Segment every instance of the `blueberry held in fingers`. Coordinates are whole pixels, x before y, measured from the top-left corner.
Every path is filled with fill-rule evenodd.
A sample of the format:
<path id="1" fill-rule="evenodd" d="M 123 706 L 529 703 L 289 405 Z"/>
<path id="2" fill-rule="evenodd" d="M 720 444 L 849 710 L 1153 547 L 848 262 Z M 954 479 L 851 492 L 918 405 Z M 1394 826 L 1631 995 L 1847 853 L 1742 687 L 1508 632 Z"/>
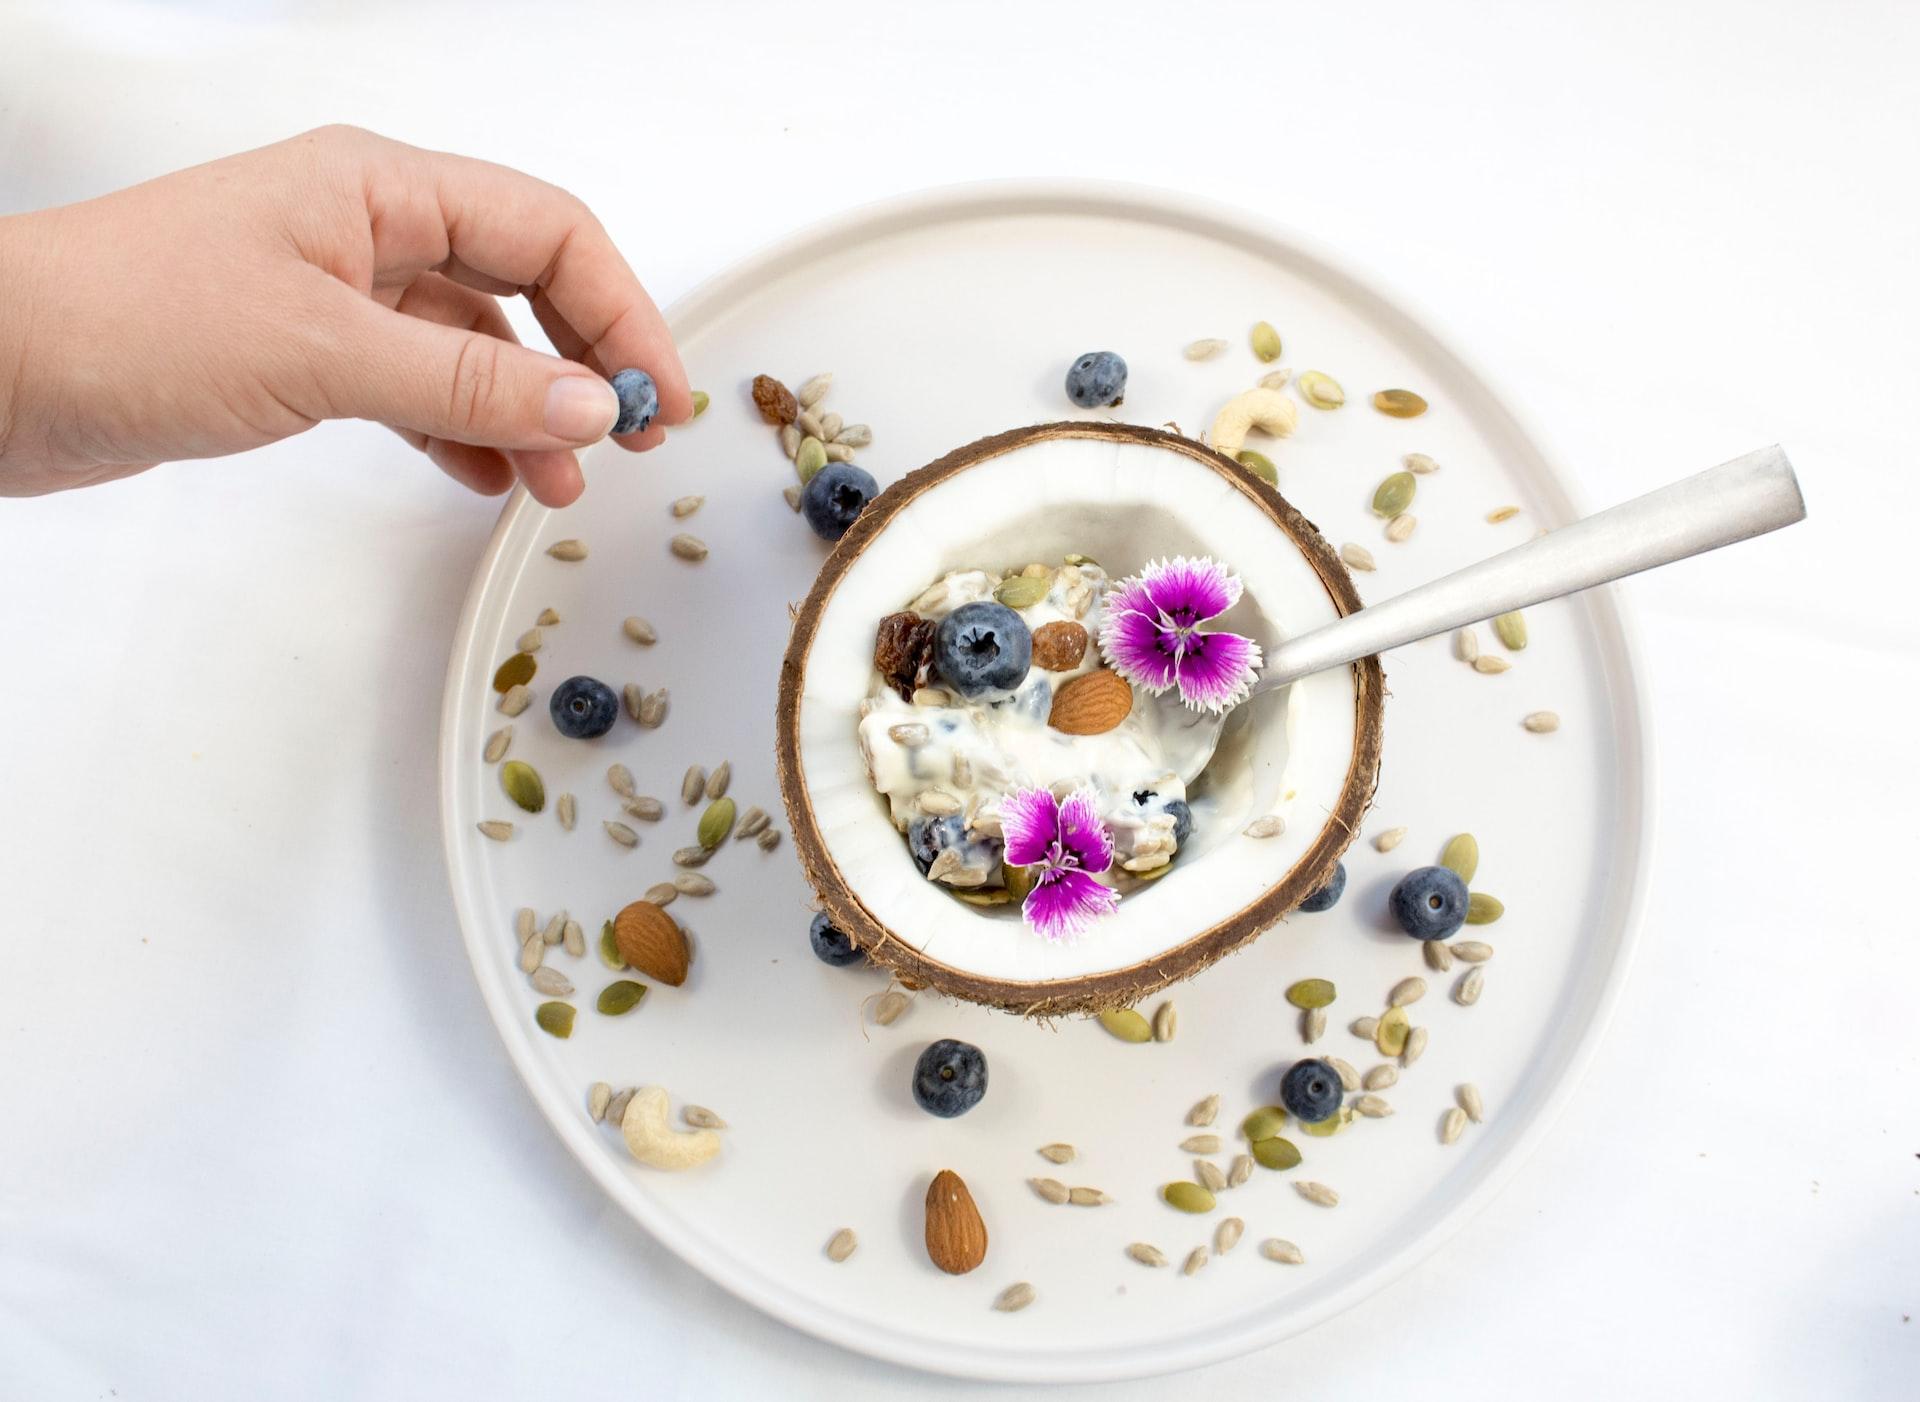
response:
<path id="1" fill-rule="evenodd" d="M 610 432 L 616 436 L 639 432 L 649 427 L 659 412 L 659 400 L 657 387 L 652 377 L 643 370 L 629 368 L 618 371 L 610 380 L 618 399 L 619 413 Z"/>

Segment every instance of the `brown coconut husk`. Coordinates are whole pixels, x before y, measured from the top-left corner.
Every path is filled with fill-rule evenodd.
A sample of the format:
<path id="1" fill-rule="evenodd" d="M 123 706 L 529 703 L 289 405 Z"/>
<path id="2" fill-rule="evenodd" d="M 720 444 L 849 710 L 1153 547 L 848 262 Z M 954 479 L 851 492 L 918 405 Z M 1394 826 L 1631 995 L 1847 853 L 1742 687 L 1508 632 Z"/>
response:
<path id="1" fill-rule="evenodd" d="M 853 885 L 833 860 L 812 812 L 800 749 L 799 712 L 805 668 L 825 605 L 853 563 L 899 511 L 924 491 L 971 466 L 1036 442 L 1067 437 L 1147 444 L 1183 454 L 1207 465 L 1232 484 L 1284 532 L 1306 556 L 1340 615 L 1363 606 L 1347 569 L 1317 528 L 1270 486 L 1236 462 L 1193 440 L 1157 429 L 1118 423 L 1062 422 L 1015 429 L 975 441 L 904 477 L 870 503 L 832 552 L 795 616 L 779 684 L 776 730 L 777 771 L 791 831 L 805 871 L 832 922 L 909 988 L 923 986 L 954 997 L 1040 1018 L 1128 1006 L 1176 981 L 1190 977 L 1267 931 L 1326 881 L 1356 835 L 1375 788 L 1380 765 L 1385 691 L 1382 668 L 1376 656 L 1352 664 L 1356 689 L 1354 754 L 1337 804 L 1301 859 L 1258 899 L 1178 946 L 1132 966 L 1064 980 L 1026 982 L 983 977 L 942 963 L 899 938 L 865 907 Z"/>

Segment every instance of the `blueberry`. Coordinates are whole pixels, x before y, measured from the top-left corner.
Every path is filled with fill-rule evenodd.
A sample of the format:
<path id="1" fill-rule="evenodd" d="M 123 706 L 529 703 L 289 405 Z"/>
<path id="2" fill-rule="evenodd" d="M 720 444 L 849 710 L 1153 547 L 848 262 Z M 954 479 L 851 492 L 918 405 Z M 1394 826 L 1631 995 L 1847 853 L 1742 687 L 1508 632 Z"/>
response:
<path id="1" fill-rule="evenodd" d="M 910 825 L 908 831 L 909 850 L 922 875 L 926 874 L 942 849 L 963 845 L 965 841 L 965 824 L 959 815 L 938 818 L 926 817 L 915 819 Z"/>
<path id="2" fill-rule="evenodd" d="M 1299 909 L 1306 912 L 1316 912 L 1328 910 L 1338 903 L 1348 881 L 1343 862 L 1337 862 L 1333 872 L 1324 885 L 1307 896 L 1300 904 Z"/>
<path id="3" fill-rule="evenodd" d="M 1281 1084 L 1281 1101 L 1285 1108 L 1304 1124 L 1317 1124 L 1330 1118 L 1341 1108 L 1343 1089 L 1340 1078 L 1326 1062 L 1318 1059 L 1306 1059 L 1295 1063 L 1284 1074 Z"/>
<path id="4" fill-rule="evenodd" d="M 1031 660 L 1031 632 L 1016 612 L 996 602 L 978 601 L 960 606 L 941 621 L 935 635 L 934 666 L 944 682 L 962 696 L 972 698 L 991 692 L 1013 692 L 1027 676 Z"/>
<path id="5" fill-rule="evenodd" d="M 848 936 L 831 924 L 826 913 L 818 913 L 813 918 L 809 933 L 810 942 L 814 953 L 822 962 L 838 967 L 842 967 L 862 962 L 865 957 L 864 953 Z"/>
<path id="6" fill-rule="evenodd" d="M 1446 867 L 1430 866 L 1411 871 L 1397 883 L 1389 897 L 1390 912 L 1404 932 L 1419 940 L 1443 940 L 1455 934 L 1465 921 L 1468 904 L 1468 888 L 1458 875 Z"/>
<path id="7" fill-rule="evenodd" d="M 1122 401 L 1126 386 L 1128 370 L 1125 360 L 1112 351 L 1099 351 L 1084 354 L 1072 364 L 1065 378 L 1066 392 L 1073 403 L 1082 408 L 1095 408 L 1119 405 Z"/>
<path id="8" fill-rule="evenodd" d="M 984 1097 L 988 1079 L 987 1064 L 983 1053 L 974 1045 L 951 1039 L 942 1039 L 929 1045 L 917 1059 L 913 1079 L 913 1093 L 918 1104 L 929 1113 L 942 1118 L 957 1117 L 974 1107 Z"/>
<path id="9" fill-rule="evenodd" d="M 658 412 L 659 404 L 657 388 L 651 376 L 643 370 L 624 369 L 612 375 L 611 382 L 619 401 L 619 413 L 610 432 L 617 436 L 642 431 L 650 425 Z"/>
<path id="10" fill-rule="evenodd" d="M 549 710 L 554 723 L 561 734 L 570 738 L 589 739 L 603 735 L 611 729 L 619 713 L 620 703 L 616 693 L 606 684 L 587 676 L 574 676 L 561 683 L 552 694 Z"/>
<path id="11" fill-rule="evenodd" d="M 1193 819 L 1190 807 L 1184 800 L 1171 800 L 1165 806 L 1165 811 L 1174 819 L 1174 837 L 1177 845 L 1184 845 L 1193 831 Z"/>
<path id="12" fill-rule="evenodd" d="M 876 480 L 864 470 L 848 463 L 831 462 L 815 473 L 802 490 L 801 505 L 804 516 L 815 533 L 825 540 L 839 540 L 868 503 L 878 492 Z"/>

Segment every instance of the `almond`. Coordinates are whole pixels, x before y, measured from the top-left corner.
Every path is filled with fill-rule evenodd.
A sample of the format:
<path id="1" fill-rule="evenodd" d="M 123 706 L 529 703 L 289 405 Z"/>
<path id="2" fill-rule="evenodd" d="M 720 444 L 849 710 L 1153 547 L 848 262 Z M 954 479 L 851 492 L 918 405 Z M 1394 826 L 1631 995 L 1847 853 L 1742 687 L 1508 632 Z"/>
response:
<path id="1" fill-rule="evenodd" d="M 1084 658 L 1088 642 L 1087 630 L 1080 624 L 1069 620 L 1060 620 L 1043 625 L 1032 633 L 1032 664 L 1046 671 L 1066 671 L 1078 666 Z"/>
<path id="2" fill-rule="evenodd" d="M 627 964 L 663 984 L 679 987 L 686 981 L 691 955 L 684 933 L 673 917 L 657 904 L 642 900 L 627 905 L 616 916 L 614 922 L 615 943 L 622 958 Z"/>
<path id="3" fill-rule="evenodd" d="M 1105 733 L 1120 724 L 1130 712 L 1133 702 L 1132 687 L 1116 673 L 1101 669 L 1069 681 L 1054 696 L 1048 722 L 1051 727 L 1069 734 L 1086 735 Z"/>
<path id="4" fill-rule="evenodd" d="M 929 1257 L 940 1270 L 953 1275 L 965 1274 L 982 1264 L 987 1250 L 987 1232 L 977 1207 L 964 1182 L 952 1170 L 941 1170 L 933 1179 L 927 1192 L 925 1207 L 925 1239 Z"/>

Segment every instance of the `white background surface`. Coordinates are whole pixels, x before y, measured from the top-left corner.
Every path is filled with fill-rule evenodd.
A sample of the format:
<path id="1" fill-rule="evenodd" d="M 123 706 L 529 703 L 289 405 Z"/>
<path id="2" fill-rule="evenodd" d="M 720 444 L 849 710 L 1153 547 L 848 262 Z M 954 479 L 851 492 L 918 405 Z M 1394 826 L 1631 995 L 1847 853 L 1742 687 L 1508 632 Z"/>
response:
<path id="1" fill-rule="evenodd" d="M 1414 295 L 1528 410 L 1596 506 L 1777 438 L 1799 464 L 1814 518 L 1784 536 L 1624 586 L 1655 690 L 1662 837 L 1648 931 L 1629 993 L 1592 1073 L 1542 1150 L 1489 1210 L 1411 1276 L 1307 1337 L 1177 1383 L 1103 1387 L 1116 1400 L 1218 1391 L 1351 1396 L 1911 1396 L 1920 1375 L 1917 921 L 1898 901 L 1912 841 L 1920 629 L 1910 604 L 1919 219 L 1911 178 L 1920 12 L 1900 5 L 1149 6 L 1112 3 L 919 12 L 893 6 L 328 7 L 302 19 L 289 7 L 0 8 L 0 210 L 65 201 L 333 119 L 526 167 L 587 197 L 663 301 L 767 238 L 851 202 L 948 179 L 1057 172 L 1191 187 L 1293 224 Z M 437 853 L 432 743 L 447 636 L 496 505 L 466 497 L 376 428 L 331 425 L 278 448 L 60 498 L 0 505 L 0 597 L 9 667 L 0 700 L 0 1387 L 5 1397 L 686 1396 L 1018 1395 L 917 1377 L 816 1343 L 733 1303 L 612 1210 L 541 1125 L 493 1038 L 459 946 Z"/>

